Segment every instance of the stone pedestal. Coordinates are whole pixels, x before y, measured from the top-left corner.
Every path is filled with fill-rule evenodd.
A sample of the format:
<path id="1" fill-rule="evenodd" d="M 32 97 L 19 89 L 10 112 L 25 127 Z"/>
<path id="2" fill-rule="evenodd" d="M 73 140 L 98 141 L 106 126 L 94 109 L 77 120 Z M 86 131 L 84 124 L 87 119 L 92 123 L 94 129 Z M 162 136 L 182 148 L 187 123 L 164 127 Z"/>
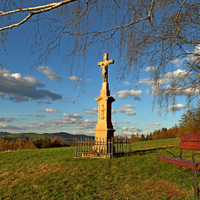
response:
<path id="1" fill-rule="evenodd" d="M 95 141 L 99 142 L 97 143 L 103 142 L 101 143 L 105 145 L 98 146 L 98 150 L 97 151 L 101 153 L 108 153 L 108 150 L 111 148 L 104 144 L 107 144 L 107 141 L 111 140 L 114 136 L 114 131 L 111 119 L 111 113 L 112 109 L 111 105 L 115 100 L 111 95 L 110 97 L 109 85 L 107 82 L 103 82 L 102 84 L 102 88 L 99 97 L 95 98 L 96 101 L 98 101 L 98 121 L 96 127 L 96 129 L 94 129 L 95 133 Z"/>

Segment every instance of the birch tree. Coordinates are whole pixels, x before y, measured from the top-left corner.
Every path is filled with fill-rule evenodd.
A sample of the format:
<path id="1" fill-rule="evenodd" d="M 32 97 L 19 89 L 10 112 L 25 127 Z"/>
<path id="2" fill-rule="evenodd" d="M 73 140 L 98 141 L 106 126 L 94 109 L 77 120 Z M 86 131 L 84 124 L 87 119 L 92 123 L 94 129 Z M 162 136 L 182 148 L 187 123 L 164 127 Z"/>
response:
<path id="1" fill-rule="evenodd" d="M 32 0 L 28 1 L 18 0 L 19 1 L 11 0 L 6 1 L 0 0 L 0 34 L 1 49 L 6 48 L 7 37 L 11 31 L 23 26 L 28 32 L 30 37 L 34 37 L 34 42 L 32 45 L 32 53 L 39 53 L 38 63 L 43 63 L 51 54 L 60 50 L 61 44 L 65 46 L 65 56 L 62 61 L 70 60 L 73 64 L 73 59 L 79 57 L 85 59 L 85 56 L 90 49 L 95 47 L 100 55 L 105 52 L 117 51 L 119 56 L 117 62 L 116 77 L 123 80 L 127 76 L 132 76 L 132 81 L 137 86 L 140 73 L 144 66 L 150 66 L 151 79 L 147 80 L 148 84 L 150 85 L 156 101 L 162 106 L 167 107 L 170 103 L 175 104 L 177 96 L 184 95 L 188 96 L 188 102 L 194 97 L 198 97 L 200 90 L 199 86 L 200 54 L 200 5 L 199 0 L 97 0 Z M 178 63 L 186 68 L 173 73 L 173 66 Z M 61 43 L 66 37 L 69 42 Z"/>

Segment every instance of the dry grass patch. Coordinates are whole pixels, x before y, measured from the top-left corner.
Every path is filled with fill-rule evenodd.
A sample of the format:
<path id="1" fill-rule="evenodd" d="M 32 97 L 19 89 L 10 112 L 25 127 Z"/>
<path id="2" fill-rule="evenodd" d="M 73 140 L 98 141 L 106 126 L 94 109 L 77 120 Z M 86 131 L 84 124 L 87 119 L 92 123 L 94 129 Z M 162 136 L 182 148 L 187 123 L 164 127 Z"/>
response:
<path id="1" fill-rule="evenodd" d="M 158 199 L 160 199 L 161 196 L 164 195 L 169 199 L 176 200 L 176 199 L 181 197 L 185 197 L 186 191 L 184 190 L 180 191 L 177 185 L 171 182 L 165 181 L 156 181 L 152 182 L 148 180 L 145 181 L 145 182 L 147 189 L 148 192 L 151 193 L 155 194 L 155 200 Z"/>

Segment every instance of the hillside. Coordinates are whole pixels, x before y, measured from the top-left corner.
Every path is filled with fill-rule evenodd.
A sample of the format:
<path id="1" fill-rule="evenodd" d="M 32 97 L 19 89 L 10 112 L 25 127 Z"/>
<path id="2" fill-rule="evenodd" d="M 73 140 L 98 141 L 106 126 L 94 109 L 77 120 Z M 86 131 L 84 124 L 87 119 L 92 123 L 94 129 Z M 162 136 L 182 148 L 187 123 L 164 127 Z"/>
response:
<path id="1" fill-rule="evenodd" d="M 75 135 L 64 132 L 54 133 L 45 133 L 41 134 L 33 133 L 29 133 L 13 134 L 6 132 L 0 132 L 0 138 L 4 139 L 5 140 L 10 140 L 17 139 L 24 140 L 35 139 L 46 139 L 44 138 L 49 137 L 50 139 L 54 139 L 52 138 L 56 137 L 61 141 L 67 143 L 73 143 L 76 141 L 76 137 L 77 139 L 94 138 L 93 136 L 81 135 Z"/>
<path id="2" fill-rule="evenodd" d="M 180 199 L 184 200 L 193 199 L 193 176 L 190 170 L 185 170 L 182 177 L 179 167 L 168 164 L 164 162 L 160 163 L 160 173 L 158 178 L 156 175 L 156 154 L 155 150 L 144 151 L 138 152 L 138 149 L 142 150 L 151 149 L 158 147 L 169 146 L 180 143 L 180 139 L 169 140 L 162 140 L 133 143 L 133 151 L 137 151 L 130 156 L 122 157 L 114 159 L 74 159 L 75 147 L 70 147 L 43 149 L 28 150 L 0 153 L 0 197 L 3 199 L 137 199 L 141 200 L 152 199 Z M 179 147 L 175 147 L 168 149 L 176 155 L 179 155 Z M 168 153 L 160 150 L 159 155 L 168 155 Z M 187 151 L 183 156 L 185 157 L 190 156 Z"/>
<path id="3" fill-rule="evenodd" d="M 10 135 L 10 133 L 6 132 L 0 132 L 0 136 Z"/>

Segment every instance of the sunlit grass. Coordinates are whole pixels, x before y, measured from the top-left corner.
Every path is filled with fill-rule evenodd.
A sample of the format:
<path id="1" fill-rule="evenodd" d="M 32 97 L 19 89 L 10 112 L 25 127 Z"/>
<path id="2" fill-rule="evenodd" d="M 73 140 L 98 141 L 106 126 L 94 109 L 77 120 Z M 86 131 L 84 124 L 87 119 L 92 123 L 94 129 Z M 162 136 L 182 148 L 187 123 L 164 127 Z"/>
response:
<path id="1" fill-rule="evenodd" d="M 43 149 L 16 151 L 17 152 L 0 153 L 0 199 L 89 199 L 176 199 L 193 199 L 193 175 L 191 170 L 185 169 L 182 177 L 179 168 L 179 167 L 165 163 L 160 162 L 160 173 L 158 178 L 156 175 L 156 154 L 155 150 L 151 150 L 143 152 L 137 152 L 130 156 L 113 159 L 92 159 L 74 158 L 75 152 L 75 147 L 67 147 L 65 148 Z M 137 150 L 152 149 L 156 147 L 179 145 L 180 140 L 172 140 L 166 140 L 145 142 L 133 143 L 133 149 Z M 175 155 L 179 155 L 179 147 L 169 148 Z M 190 152 L 186 151 L 183 156 L 190 156 Z M 167 155 L 162 149 L 159 153 L 163 155 Z"/>

